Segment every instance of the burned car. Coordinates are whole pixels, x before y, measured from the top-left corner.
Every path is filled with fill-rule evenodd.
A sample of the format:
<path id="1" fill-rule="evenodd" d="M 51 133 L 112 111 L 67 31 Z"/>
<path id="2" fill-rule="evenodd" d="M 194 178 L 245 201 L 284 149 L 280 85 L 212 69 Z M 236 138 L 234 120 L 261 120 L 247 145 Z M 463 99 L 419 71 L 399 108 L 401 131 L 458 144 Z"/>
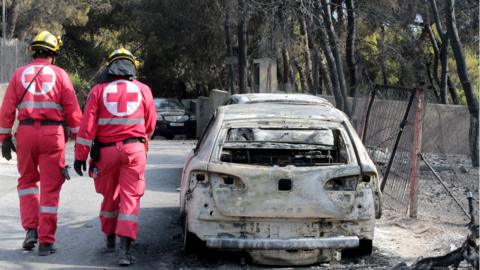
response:
<path id="1" fill-rule="evenodd" d="M 180 196 L 180 209 L 184 222 L 184 243 L 186 252 L 203 247 L 248 251 L 254 262 L 272 265 L 303 265 L 340 259 L 343 251 L 356 251 L 363 254 L 371 254 L 375 220 L 381 216 L 380 194 L 377 171 L 362 143 L 345 115 L 330 105 L 297 105 L 267 103 L 261 104 L 238 104 L 219 107 L 206 128 L 195 149 L 186 160 L 181 181 Z"/>

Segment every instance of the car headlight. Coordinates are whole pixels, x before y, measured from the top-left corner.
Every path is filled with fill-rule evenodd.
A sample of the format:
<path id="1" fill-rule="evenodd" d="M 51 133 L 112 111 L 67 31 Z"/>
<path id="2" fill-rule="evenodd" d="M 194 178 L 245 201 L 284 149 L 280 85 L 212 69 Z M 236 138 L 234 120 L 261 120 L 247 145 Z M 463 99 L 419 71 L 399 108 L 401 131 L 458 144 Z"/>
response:
<path id="1" fill-rule="evenodd" d="M 184 115 L 180 117 L 179 121 L 182 122 L 188 121 L 189 117 L 188 115 Z"/>
<path id="2" fill-rule="evenodd" d="M 194 115 L 190 115 L 189 117 L 191 121 L 195 121 L 196 120 L 196 116 Z"/>
<path id="3" fill-rule="evenodd" d="M 158 114 L 157 115 L 157 120 L 162 121 L 164 120 L 163 116 Z"/>

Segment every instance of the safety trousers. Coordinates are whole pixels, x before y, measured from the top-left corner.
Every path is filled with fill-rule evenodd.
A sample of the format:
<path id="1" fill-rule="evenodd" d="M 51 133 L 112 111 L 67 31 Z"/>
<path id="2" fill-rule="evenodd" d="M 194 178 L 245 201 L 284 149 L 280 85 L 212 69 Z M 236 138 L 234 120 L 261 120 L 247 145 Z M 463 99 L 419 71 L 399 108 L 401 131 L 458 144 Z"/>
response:
<path id="1" fill-rule="evenodd" d="M 16 134 L 17 150 L 17 167 L 20 175 L 17 188 L 19 196 L 21 221 L 24 229 L 38 229 L 39 243 L 51 243 L 55 242 L 55 234 L 57 227 L 57 214 L 59 202 L 59 196 L 62 185 L 65 180 L 62 171 L 65 165 L 65 142 L 63 126 L 43 126 L 36 122 L 34 125 L 20 125 L 17 130 Z M 37 183 L 40 182 L 40 190 Z"/>
<path id="2" fill-rule="evenodd" d="M 143 143 L 132 143 L 124 144 L 118 141 L 115 146 L 107 147 L 100 149 L 100 158 L 93 173 L 96 191 L 103 195 L 103 199 L 100 211 L 100 219 L 102 230 L 105 235 L 110 235 L 114 234 L 131 238 L 136 240 L 138 231 L 138 219 L 140 203 L 140 198 L 144 195 L 145 182 L 144 177 L 146 162 L 146 155 Z"/>

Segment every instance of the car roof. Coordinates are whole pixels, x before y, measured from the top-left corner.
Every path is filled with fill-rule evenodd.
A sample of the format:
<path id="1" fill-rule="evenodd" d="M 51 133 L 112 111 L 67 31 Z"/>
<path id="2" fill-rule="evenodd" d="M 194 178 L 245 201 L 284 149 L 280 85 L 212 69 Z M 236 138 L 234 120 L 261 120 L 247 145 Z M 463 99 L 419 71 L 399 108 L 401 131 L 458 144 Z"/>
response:
<path id="1" fill-rule="evenodd" d="M 255 103 L 280 103 L 299 104 L 303 104 L 307 105 L 316 104 L 328 105 L 333 106 L 329 101 L 323 98 L 317 96 L 305 94 L 287 93 L 250 93 L 248 94 L 238 94 L 232 95 L 230 99 L 236 101 L 236 104 Z"/>
<path id="2" fill-rule="evenodd" d="M 341 111 L 331 105 L 302 105 L 294 104 L 272 103 L 259 104 L 253 103 L 248 103 L 246 104 L 235 104 L 219 107 L 218 113 L 223 115 L 224 120 L 229 121 L 229 120 L 252 119 L 278 118 L 297 119 L 304 119 L 325 120 L 339 122 L 348 121 L 347 116 Z"/>

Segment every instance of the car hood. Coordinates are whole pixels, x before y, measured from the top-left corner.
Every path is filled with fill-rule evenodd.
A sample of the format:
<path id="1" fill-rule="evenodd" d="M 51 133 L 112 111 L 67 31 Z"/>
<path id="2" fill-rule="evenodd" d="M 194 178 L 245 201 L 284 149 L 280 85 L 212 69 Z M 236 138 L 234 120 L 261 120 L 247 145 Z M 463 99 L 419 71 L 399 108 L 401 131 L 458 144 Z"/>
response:
<path id="1" fill-rule="evenodd" d="M 188 114 L 188 112 L 184 110 L 157 110 L 157 114 L 164 116 L 167 115 L 181 115 Z"/>

